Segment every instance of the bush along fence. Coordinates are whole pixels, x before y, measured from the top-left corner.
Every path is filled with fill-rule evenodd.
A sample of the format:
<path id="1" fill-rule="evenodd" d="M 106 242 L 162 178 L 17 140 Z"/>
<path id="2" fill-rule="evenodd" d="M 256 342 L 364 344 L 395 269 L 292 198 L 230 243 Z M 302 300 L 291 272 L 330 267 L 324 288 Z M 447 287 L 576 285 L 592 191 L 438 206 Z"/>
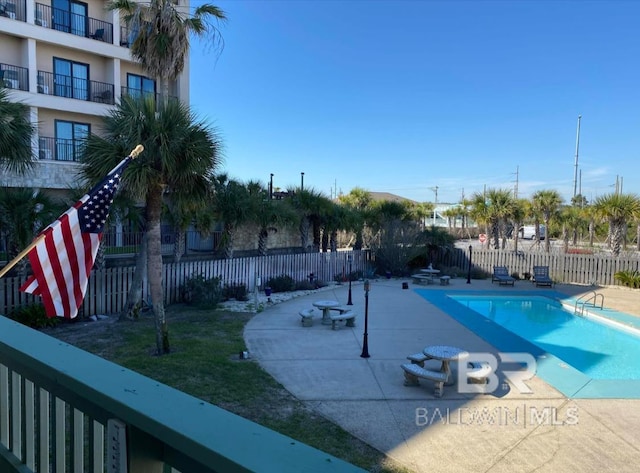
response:
<path id="1" fill-rule="evenodd" d="M 342 251 L 334 253 L 308 253 L 227 259 L 223 260 L 207 260 L 191 262 L 171 263 L 163 265 L 164 303 L 170 304 L 182 301 L 182 287 L 188 279 L 200 276 L 205 279 L 219 278 L 223 285 L 244 285 L 249 292 L 262 289 L 268 280 L 285 274 L 297 281 L 321 282 L 346 281 L 351 267 L 352 273 L 369 274 L 369 251 L 362 251 Z M 119 313 L 125 304 L 136 267 L 117 267 L 92 271 L 80 315 L 86 317 L 98 314 L 110 314 Z M 0 278 L 0 314 L 7 315 L 16 309 L 30 304 L 42 302 L 39 297 L 20 292 L 19 288 L 26 278 L 15 277 L 9 278 Z M 145 300 L 148 293 L 145 282 L 143 292 Z M 348 261 L 348 255 L 352 255 L 352 263 Z"/>
<path id="2" fill-rule="evenodd" d="M 591 285 L 616 285 L 615 274 L 622 271 L 632 272 L 640 270 L 640 261 L 638 257 L 613 257 L 608 255 L 594 254 L 565 254 L 530 252 L 519 252 L 496 250 L 474 250 L 471 256 L 473 268 L 482 270 L 489 274 L 493 273 L 493 266 L 506 266 L 510 274 L 517 274 L 519 278 L 524 278 L 525 273 L 533 274 L 533 266 L 548 266 L 550 275 L 555 282 Z M 469 262 L 469 250 L 457 248 L 444 256 L 442 264 L 461 268 L 467 270 Z"/>

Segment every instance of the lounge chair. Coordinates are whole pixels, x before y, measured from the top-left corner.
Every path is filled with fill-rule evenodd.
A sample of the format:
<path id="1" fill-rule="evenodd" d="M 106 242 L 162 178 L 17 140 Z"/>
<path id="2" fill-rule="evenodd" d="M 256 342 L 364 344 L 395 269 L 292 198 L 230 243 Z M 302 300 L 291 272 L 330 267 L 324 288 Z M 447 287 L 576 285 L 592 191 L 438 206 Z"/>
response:
<path id="1" fill-rule="evenodd" d="M 507 268 L 504 266 L 494 266 L 493 274 L 492 279 L 492 283 L 498 281 L 500 285 L 510 285 L 514 286 L 515 278 L 509 275 Z"/>
<path id="2" fill-rule="evenodd" d="M 549 266 L 534 266 L 533 271 L 534 281 L 536 286 L 546 286 L 553 287 L 553 281 L 549 275 Z"/>

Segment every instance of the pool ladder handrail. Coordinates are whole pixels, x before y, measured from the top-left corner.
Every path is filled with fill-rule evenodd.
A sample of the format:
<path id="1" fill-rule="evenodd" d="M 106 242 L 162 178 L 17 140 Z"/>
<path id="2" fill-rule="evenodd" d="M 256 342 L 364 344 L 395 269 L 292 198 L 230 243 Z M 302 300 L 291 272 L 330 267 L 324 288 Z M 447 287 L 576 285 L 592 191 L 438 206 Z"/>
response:
<path id="1" fill-rule="evenodd" d="M 593 301 L 592 303 L 594 308 L 597 308 L 598 297 L 600 297 L 600 305 L 599 307 L 602 311 L 604 303 L 604 295 L 595 291 L 591 291 L 588 293 L 584 294 L 577 299 L 574 305 L 574 314 L 578 314 L 578 306 L 580 303 L 580 314 L 578 315 L 584 316 L 584 311 L 585 307 L 589 302 Z M 589 296 L 586 300 L 585 298 Z"/>

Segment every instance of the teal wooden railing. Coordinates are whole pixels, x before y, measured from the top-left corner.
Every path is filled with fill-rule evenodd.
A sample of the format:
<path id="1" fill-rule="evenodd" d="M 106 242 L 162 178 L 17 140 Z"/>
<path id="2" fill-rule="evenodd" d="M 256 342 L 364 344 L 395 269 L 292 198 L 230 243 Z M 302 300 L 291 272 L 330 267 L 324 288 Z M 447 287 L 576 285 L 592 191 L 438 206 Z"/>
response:
<path id="1" fill-rule="evenodd" d="M 158 473 L 170 471 L 186 473 L 233 472 L 271 472 L 286 473 L 363 472 L 359 468 L 295 440 L 65 343 L 0 316 L 0 472 L 29 472 Z"/>

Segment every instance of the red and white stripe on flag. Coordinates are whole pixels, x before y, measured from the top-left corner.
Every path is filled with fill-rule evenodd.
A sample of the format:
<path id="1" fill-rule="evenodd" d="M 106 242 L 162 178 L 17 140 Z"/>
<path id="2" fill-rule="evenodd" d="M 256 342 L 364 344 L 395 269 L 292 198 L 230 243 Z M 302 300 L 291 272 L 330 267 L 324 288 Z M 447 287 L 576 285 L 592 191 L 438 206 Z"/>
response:
<path id="1" fill-rule="evenodd" d="M 47 316 L 52 317 L 57 315 L 67 318 L 75 318 L 84 298 L 89 278 L 101 240 L 103 228 L 115 193 L 119 185 L 122 173 L 132 158 L 126 158 L 86 195 L 41 233 L 39 242 L 28 254 L 33 274 L 19 290 L 42 297 Z"/>

